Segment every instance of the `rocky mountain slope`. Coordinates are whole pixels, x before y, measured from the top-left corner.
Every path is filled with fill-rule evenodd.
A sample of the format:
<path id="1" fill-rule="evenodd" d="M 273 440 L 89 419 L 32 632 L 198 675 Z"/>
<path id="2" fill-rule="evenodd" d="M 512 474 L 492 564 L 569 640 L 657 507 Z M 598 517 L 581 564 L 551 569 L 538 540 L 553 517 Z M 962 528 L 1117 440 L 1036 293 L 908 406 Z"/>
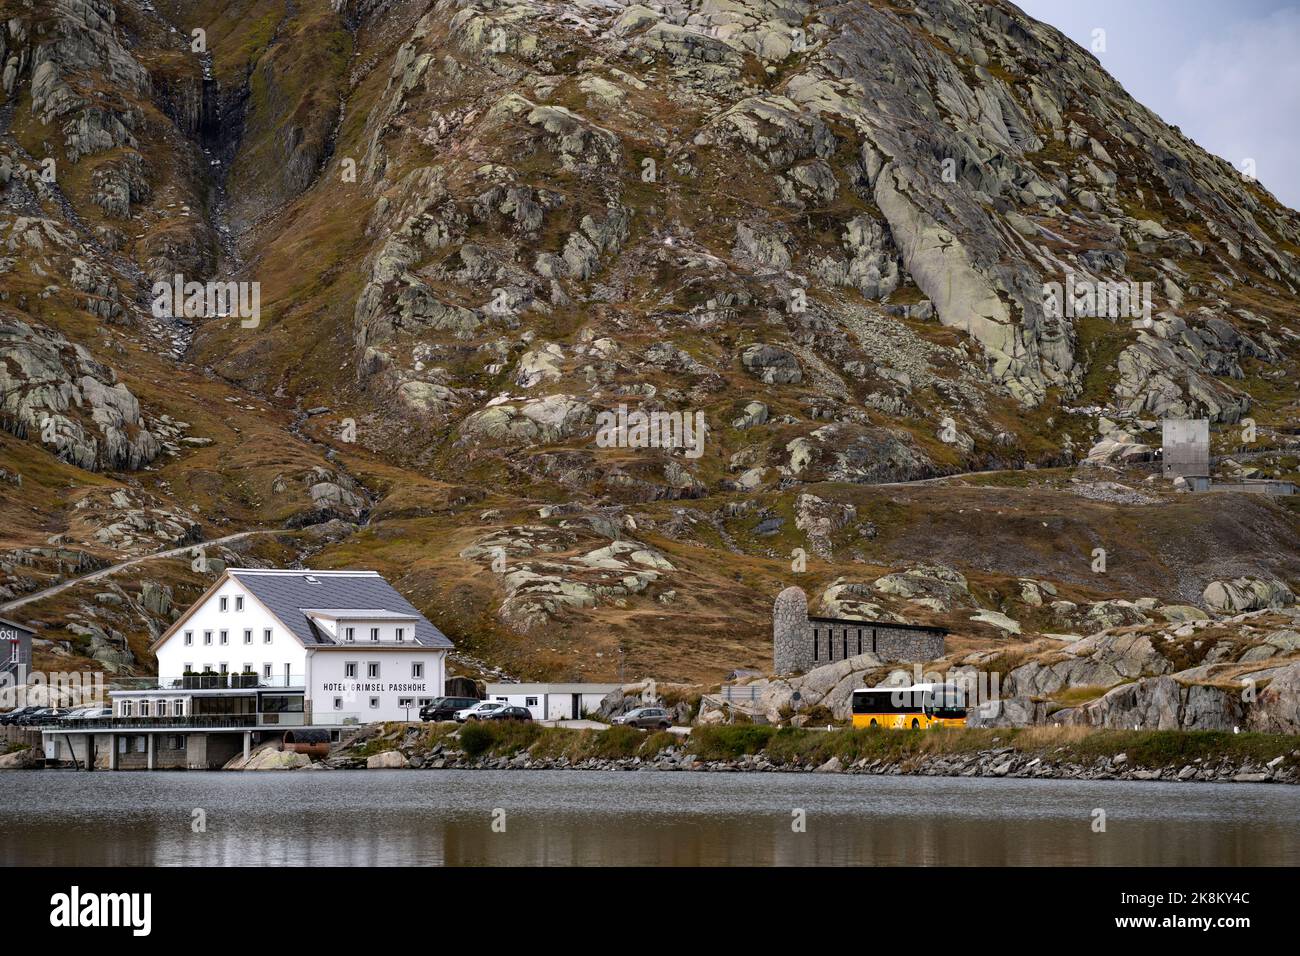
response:
<path id="1" fill-rule="evenodd" d="M 640 5 L 612 0 L 331 0 L 0 0 L 0 613 L 41 623 L 45 662 L 148 674 L 147 643 L 228 562 L 379 568 L 477 662 L 524 676 L 715 680 L 734 667 L 770 664 L 770 601 L 798 582 L 824 611 L 946 623 L 956 651 L 1002 650 L 1053 632 L 1086 636 L 1130 621 L 1049 612 L 1025 597 L 1026 578 L 1078 608 L 1118 600 L 1197 604 L 1216 579 L 1300 583 L 1295 500 L 1176 494 L 1141 460 L 1161 417 L 1210 417 L 1218 452 L 1238 454 L 1255 475 L 1297 476 L 1300 215 L 1128 97 L 1091 55 L 1007 3 L 976 0 L 855 0 L 835 4 L 725 0 Z M 598 443 L 600 415 L 619 408 L 704 415 L 702 451 Z M 260 314 L 155 315 L 153 283 L 258 282 Z M 1045 287 L 1072 282 L 1151 283 L 1150 322 L 1051 308 Z M 274 532 L 150 563 L 5 610 L 60 579 L 164 548 L 256 529 Z M 879 587 L 923 564 L 966 581 L 961 599 Z"/>

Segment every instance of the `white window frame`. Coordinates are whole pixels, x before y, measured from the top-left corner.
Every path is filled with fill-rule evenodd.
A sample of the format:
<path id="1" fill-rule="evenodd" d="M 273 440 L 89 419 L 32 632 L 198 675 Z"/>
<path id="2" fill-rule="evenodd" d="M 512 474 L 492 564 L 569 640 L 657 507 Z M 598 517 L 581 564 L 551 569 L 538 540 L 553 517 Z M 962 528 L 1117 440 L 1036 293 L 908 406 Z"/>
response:
<path id="1" fill-rule="evenodd" d="M 219 599 L 219 610 L 224 613 L 228 611 L 228 597 L 223 595 Z"/>
<path id="2" fill-rule="evenodd" d="M 424 662 L 412 662 L 411 669 L 411 677 L 414 679 L 422 679 L 424 675 L 423 671 L 424 667 Z"/>
<path id="3" fill-rule="evenodd" d="M 184 646 L 193 646 L 193 630 L 186 630 L 184 633 L 184 641 L 183 639 Z"/>
<path id="4" fill-rule="evenodd" d="M 381 679 L 380 668 L 380 662 L 367 662 L 367 679 Z"/>
<path id="5" fill-rule="evenodd" d="M 272 644 L 273 628 L 265 628 L 263 634 L 264 632 L 264 644 Z"/>
<path id="6" fill-rule="evenodd" d="M 344 677 L 348 679 L 356 679 L 357 675 L 357 662 L 353 661 L 344 661 Z"/>

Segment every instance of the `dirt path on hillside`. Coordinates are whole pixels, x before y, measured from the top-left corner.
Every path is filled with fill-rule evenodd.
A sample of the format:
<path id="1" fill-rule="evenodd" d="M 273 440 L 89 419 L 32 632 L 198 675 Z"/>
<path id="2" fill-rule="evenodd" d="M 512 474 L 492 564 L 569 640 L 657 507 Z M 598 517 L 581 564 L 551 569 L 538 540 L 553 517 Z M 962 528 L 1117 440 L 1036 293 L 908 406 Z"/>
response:
<path id="1" fill-rule="evenodd" d="M 135 557 L 78 577 L 70 579 L 48 588 L 24 596 L 0 605 L 0 612 L 7 612 L 36 601 L 53 596 L 67 589 L 107 577 L 125 568 L 150 561 L 185 554 L 199 548 L 213 547 L 257 535 L 284 533 L 284 529 L 260 529 L 236 533 L 218 538 L 186 545 Z"/>

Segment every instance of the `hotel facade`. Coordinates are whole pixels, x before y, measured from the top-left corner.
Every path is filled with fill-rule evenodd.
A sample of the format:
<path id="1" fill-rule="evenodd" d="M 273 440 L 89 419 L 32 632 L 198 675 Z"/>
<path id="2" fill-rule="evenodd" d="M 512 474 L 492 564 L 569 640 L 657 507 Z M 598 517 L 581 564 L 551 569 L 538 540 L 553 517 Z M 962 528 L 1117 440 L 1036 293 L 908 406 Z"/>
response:
<path id="1" fill-rule="evenodd" d="M 344 725 L 417 719 L 420 706 L 444 694 L 447 654 L 453 643 L 375 571 L 229 570 L 152 645 L 158 664 L 158 680 L 148 688 L 110 691 L 112 716 L 54 728 L 46 734 L 46 758 L 84 764 L 206 767 L 217 766 L 256 743 L 294 731 L 326 729 L 334 740 Z"/>

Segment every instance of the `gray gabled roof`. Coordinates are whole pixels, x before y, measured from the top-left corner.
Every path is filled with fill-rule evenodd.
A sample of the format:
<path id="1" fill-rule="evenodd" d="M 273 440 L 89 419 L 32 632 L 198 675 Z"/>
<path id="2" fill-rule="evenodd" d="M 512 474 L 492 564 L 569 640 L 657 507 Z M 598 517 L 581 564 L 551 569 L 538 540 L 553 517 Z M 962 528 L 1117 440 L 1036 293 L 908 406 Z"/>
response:
<path id="1" fill-rule="evenodd" d="M 453 648 L 452 642 L 375 571 L 265 571 L 253 569 L 229 569 L 228 573 L 246 588 L 307 647 L 338 644 L 326 632 L 314 626 L 305 612 L 314 609 L 372 609 L 401 613 L 415 618 L 414 641 L 419 645 L 435 648 Z"/>

